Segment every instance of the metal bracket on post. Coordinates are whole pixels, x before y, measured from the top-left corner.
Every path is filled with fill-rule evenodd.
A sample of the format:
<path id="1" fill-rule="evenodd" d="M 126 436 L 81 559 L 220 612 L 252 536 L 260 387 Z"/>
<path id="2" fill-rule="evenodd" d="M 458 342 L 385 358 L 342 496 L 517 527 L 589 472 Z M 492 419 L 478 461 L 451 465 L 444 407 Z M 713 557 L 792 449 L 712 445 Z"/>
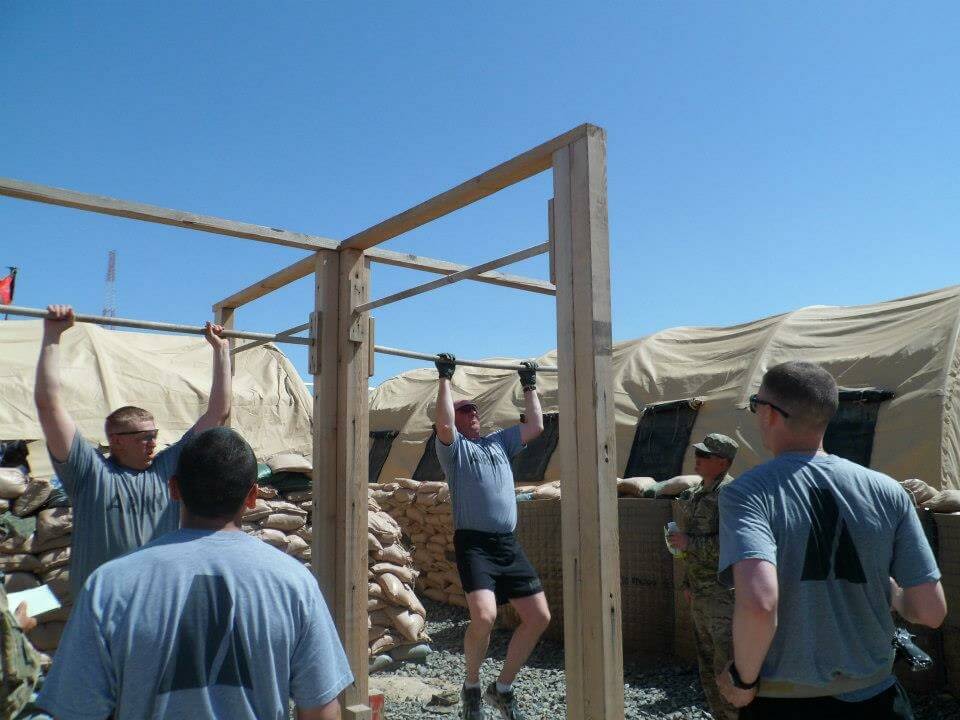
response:
<path id="1" fill-rule="evenodd" d="M 354 342 L 359 343 L 363 342 L 366 338 L 368 330 L 367 323 L 363 321 L 363 314 L 354 312 L 354 308 L 362 303 L 364 299 L 364 284 L 359 280 L 355 278 L 351 278 L 350 283 L 350 301 L 352 317 L 348 335 L 349 339 Z"/>
<path id="2" fill-rule="evenodd" d="M 372 315 L 369 317 L 368 344 L 368 377 L 373 377 L 375 373 L 375 319 Z"/>
<path id="3" fill-rule="evenodd" d="M 309 373 L 314 376 L 319 375 L 321 366 L 319 338 L 321 337 L 322 312 L 316 311 L 310 312 L 310 342 L 308 360 L 308 365 Z"/>

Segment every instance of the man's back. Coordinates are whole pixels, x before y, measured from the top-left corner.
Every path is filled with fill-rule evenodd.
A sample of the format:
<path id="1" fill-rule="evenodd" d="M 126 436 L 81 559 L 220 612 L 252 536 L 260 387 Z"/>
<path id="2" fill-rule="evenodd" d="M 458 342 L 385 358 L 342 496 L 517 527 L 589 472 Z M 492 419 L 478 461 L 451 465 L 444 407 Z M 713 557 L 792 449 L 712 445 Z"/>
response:
<path id="1" fill-rule="evenodd" d="M 826 694 L 839 694 L 873 686 L 889 677 L 893 658 L 889 576 L 905 587 L 938 580 L 940 574 L 907 494 L 890 478 L 835 456 L 804 453 L 784 453 L 733 481 L 721 495 L 721 570 L 750 557 L 775 563 L 779 585 L 778 627 L 761 673 L 764 683 L 761 694 L 776 695 L 780 684 L 785 695 L 796 696 L 800 685 L 820 688 Z"/>
<path id="2" fill-rule="evenodd" d="M 298 707 L 317 707 L 330 703 L 353 678 L 315 580 L 301 564 L 266 544 L 235 531 L 179 530 L 153 542 L 138 551 L 103 566 L 91 576 L 75 608 L 39 704 L 58 717 L 103 717 L 113 711 L 116 718 L 286 718 L 291 695 Z M 68 677 L 61 670 L 80 658 L 90 670 L 81 677 Z M 77 696 L 87 698 L 87 705 L 76 707 Z"/>

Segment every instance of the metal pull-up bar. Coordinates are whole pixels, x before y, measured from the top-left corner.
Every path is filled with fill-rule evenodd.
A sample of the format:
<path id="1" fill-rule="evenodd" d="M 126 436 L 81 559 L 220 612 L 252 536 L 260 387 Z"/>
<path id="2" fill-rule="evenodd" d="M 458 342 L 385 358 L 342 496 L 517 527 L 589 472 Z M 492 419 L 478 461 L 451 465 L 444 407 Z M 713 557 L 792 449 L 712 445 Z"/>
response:
<path id="1" fill-rule="evenodd" d="M 204 335 L 205 327 L 159 322 L 80 314 L 74 314 L 74 321 L 109 326 L 115 326 L 187 334 Z M 281 334 L 274 334 L 232 330 L 225 329 L 220 336 L 227 338 L 247 339 L 268 342 L 281 342 L 302 345 L 311 345 L 311 339 Z M 48 311 L 44 309 L 32 308 L 8 305 L 0 305 L 0 313 L 20 316 L 40 318 L 44 319 L 49 317 Z"/>
<path id="2" fill-rule="evenodd" d="M 378 353 L 428 361 L 433 362 L 438 361 L 440 356 L 383 346 L 375 345 L 373 350 Z M 515 371 L 525 369 L 521 365 L 514 363 L 503 363 L 486 361 L 462 360 L 458 358 L 455 364 L 467 366 L 494 369 L 513 370 Z M 557 372 L 558 368 L 554 366 L 538 366 L 538 371 L 551 372 Z"/>

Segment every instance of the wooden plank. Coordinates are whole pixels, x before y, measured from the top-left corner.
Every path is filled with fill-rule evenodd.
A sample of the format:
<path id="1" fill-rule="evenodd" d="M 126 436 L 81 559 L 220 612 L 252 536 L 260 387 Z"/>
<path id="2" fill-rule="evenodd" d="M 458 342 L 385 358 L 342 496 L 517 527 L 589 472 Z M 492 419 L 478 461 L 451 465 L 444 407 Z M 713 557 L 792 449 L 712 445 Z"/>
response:
<path id="1" fill-rule="evenodd" d="M 298 261 L 220 301 L 220 305 L 239 307 L 313 273 L 315 262 L 312 255 Z M 375 248 L 367 252 L 369 261 L 393 266 L 445 275 L 449 275 L 469 269 L 469 266 L 380 248 Z M 543 280 L 496 272 L 486 272 L 470 279 L 475 281 L 548 295 L 555 295 L 555 290 L 552 284 Z"/>
<path id="2" fill-rule="evenodd" d="M 616 498 L 614 413 L 612 382 L 612 348 L 604 135 L 598 127 L 554 155 L 554 222 L 556 251 L 560 428 L 562 460 L 562 543 L 564 562 L 564 626 L 567 690 L 567 717 L 590 720 L 624 716 L 624 702 L 618 522 Z"/>
<path id="3" fill-rule="evenodd" d="M 275 228 L 234 221 L 221 218 L 84 193 L 6 178 L 0 178 L 0 195 L 132 219 L 264 242 L 284 246 L 309 250 L 337 248 L 337 241 L 328 238 L 303 234 Z"/>
<path id="4" fill-rule="evenodd" d="M 548 252 L 549 248 L 548 243 L 542 243 L 508 255 L 489 261 L 423 284 L 365 303 L 356 309 L 356 312 L 365 312 L 448 285 L 471 278 L 493 269 L 515 263 Z"/>
<path id="5" fill-rule="evenodd" d="M 504 188 L 549 169 L 555 152 L 598 128 L 590 125 L 582 125 L 513 158 L 459 185 L 354 235 L 341 242 L 341 248 L 368 249 L 492 194 Z"/>
<path id="6" fill-rule="evenodd" d="M 353 309 L 367 301 L 369 294 L 369 274 L 363 251 L 341 250 L 339 264 L 339 342 L 337 431 L 338 437 L 337 449 L 338 455 L 336 482 L 339 486 L 336 525 L 337 540 L 335 617 L 355 679 L 341 696 L 345 718 L 370 719 L 368 680 L 367 544 L 368 522 L 367 500 L 369 427 L 368 410 L 368 314 L 354 314 Z"/>
<path id="7" fill-rule="evenodd" d="M 277 333 L 277 337 L 290 337 L 310 328 L 312 323 L 308 322 L 281 331 Z M 266 344 L 270 341 L 261 340 L 252 342 L 231 350 L 231 354 L 234 355 Z"/>

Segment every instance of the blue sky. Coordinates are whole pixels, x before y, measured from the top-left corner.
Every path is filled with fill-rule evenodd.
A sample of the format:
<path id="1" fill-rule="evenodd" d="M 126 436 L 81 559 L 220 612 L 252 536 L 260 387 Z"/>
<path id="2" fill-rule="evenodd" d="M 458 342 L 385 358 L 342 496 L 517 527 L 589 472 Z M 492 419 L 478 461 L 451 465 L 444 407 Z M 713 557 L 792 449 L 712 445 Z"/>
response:
<path id="1" fill-rule="evenodd" d="M 614 339 L 626 340 L 672 326 L 733 324 L 806 305 L 871 303 L 959 282 L 960 173 L 959 6 L 949 3 L 598 2 L 572 7 L 554 2 L 484 3 L 23 2 L 0 0 L 0 175 L 34 182 L 342 239 L 585 121 L 607 129 Z M 117 306 L 121 316 L 201 324 L 213 302 L 304 256 L 301 251 L 0 198 L 0 265 L 20 265 L 17 304 L 73 303 L 82 312 L 101 312 L 108 249 L 118 250 Z M 463 283 L 376 311 L 378 343 L 431 352 L 446 350 L 468 357 L 537 355 L 556 346 L 553 299 L 474 283 Z M 384 245 L 472 265 L 545 240 L 550 177 L 545 174 Z M 308 279 L 240 310 L 237 325 L 254 331 L 278 330 L 305 321 L 313 300 Z M 428 280 L 430 275 L 376 265 L 371 287 L 374 298 Z M 419 363 L 379 356 L 375 383 Z M 506 270 L 545 278 L 547 262 L 539 257 Z M 295 348 L 288 354 L 306 375 L 306 354 Z"/>

